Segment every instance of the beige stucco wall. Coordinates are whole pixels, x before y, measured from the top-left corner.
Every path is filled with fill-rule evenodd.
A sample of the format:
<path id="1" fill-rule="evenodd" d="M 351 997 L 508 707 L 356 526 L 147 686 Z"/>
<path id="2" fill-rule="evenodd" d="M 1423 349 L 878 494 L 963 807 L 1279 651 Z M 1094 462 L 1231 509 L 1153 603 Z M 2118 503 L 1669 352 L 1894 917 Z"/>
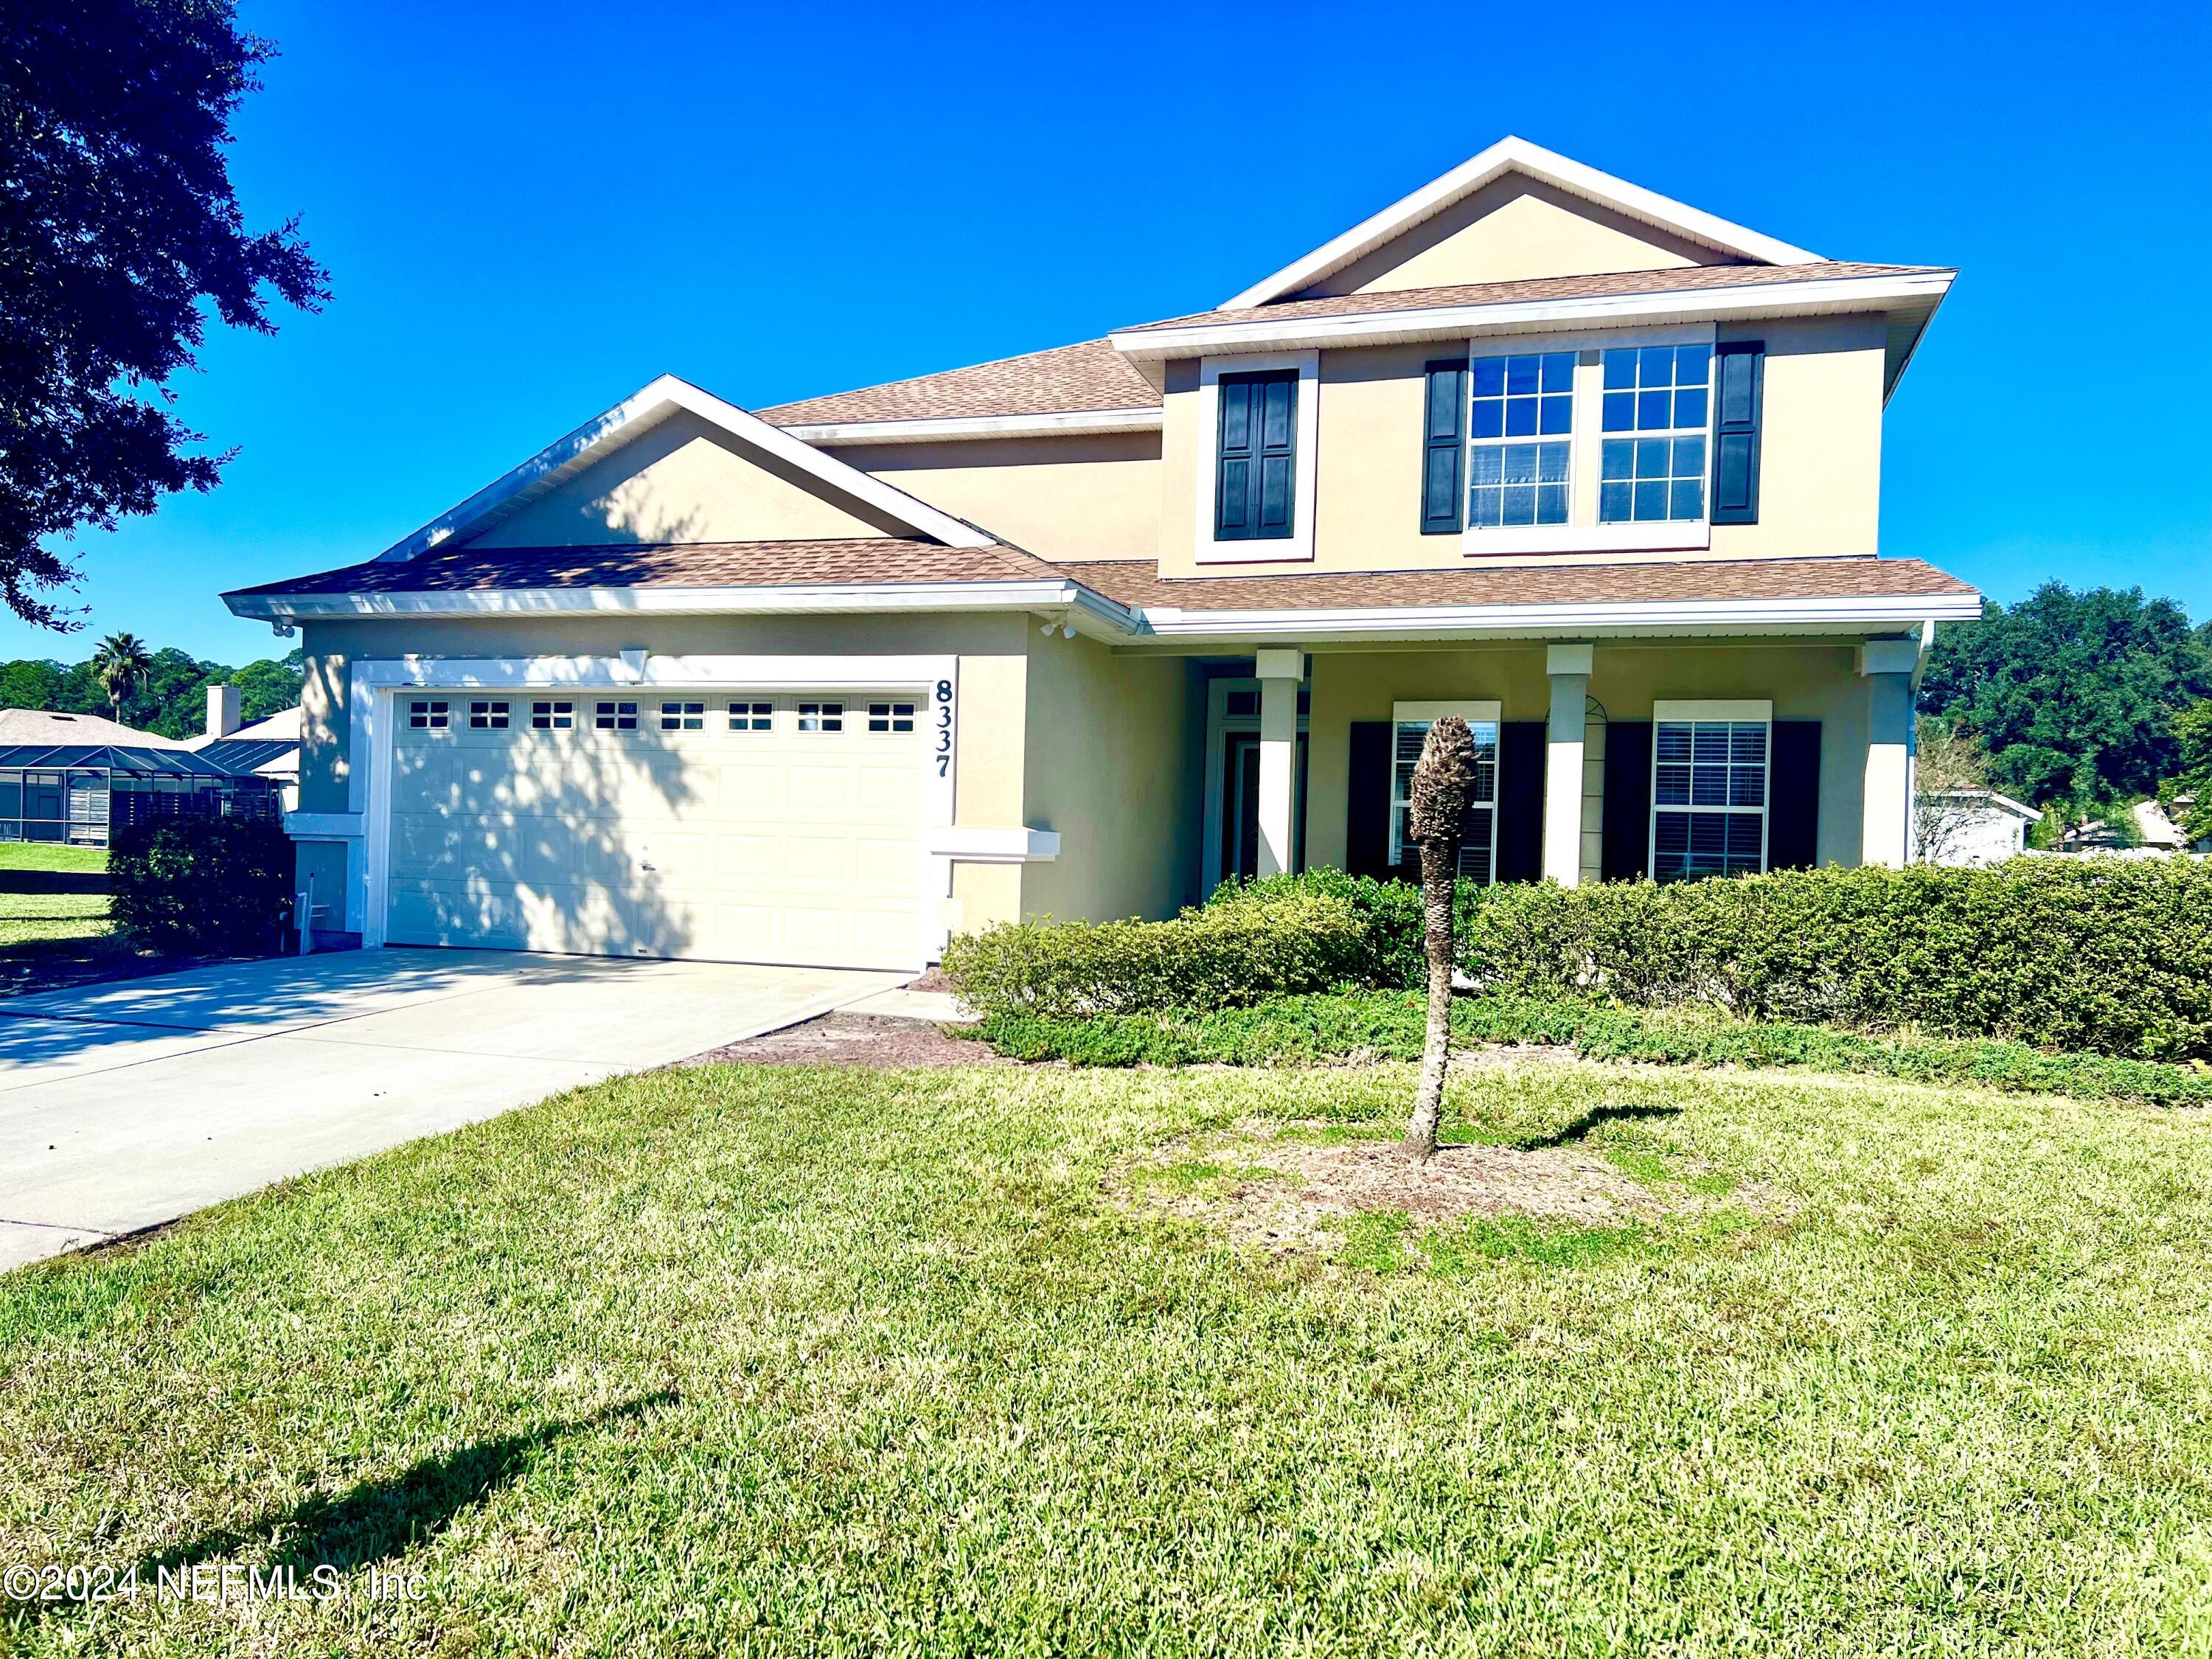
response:
<path id="1" fill-rule="evenodd" d="M 1164 574 L 1255 574 L 1462 568 L 1470 562 L 1458 535 L 1423 535 L 1419 526 L 1425 364 L 1452 346 L 1432 343 L 1323 351 L 1319 359 L 1315 544 L 1313 560 L 1199 564 L 1199 538 L 1210 526 L 1200 515 L 1199 480 L 1206 447 L 1195 364 L 1176 364 L 1164 400 L 1161 563 Z M 1707 557 L 1740 558 L 1871 554 L 1878 549 L 1884 320 L 1874 315 L 1772 320 L 1730 327 L 1723 337 L 1762 339 L 1767 349 L 1762 422 L 1760 511 L 1757 525 L 1714 526 Z M 1595 490 L 1577 477 L 1577 512 L 1595 515 Z M 1596 419 L 1592 398 L 1578 399 L 1577 422 Z M 1601 563 L 1620 553 L 1565 555 Z M 1555 555 L 1506 561 L 1559 562 Z"/>
<path id="2" fill-rule="evenodd" d="M 1161 441 L 1157 432 L 840 447 L 831 453 L 940 508 L 1043 557 L 1068 560 L 1155 558 L 1159 540 Z"/>
<path id="3" fill-rule="evenodd" d="M 308 811 L 348 811 L 348 684 L 353 659 L 405 655 L 502 658 L 542 655 L 611 655 L 640 645 L 656 655 L 954 654 L 959 660 L 958 737 L 955 770 L 955 823 L 1009 830 L 1024 823 L 1030 620 L 1022 615 L 955 615 L 933 617 L 866 616 L 842 617 L 526 617 L 349 621 L 307 623 L 301 629 L 304 661 L 301 808 Z M 1020 876 L 955 866 L 955 895 L 967 897 L 967 926 L 1018 916 L 1021 908 Z M 302 848 L 303 865 L 340 880 L 332 850 Z"/>
<path id="4" fill-rule="evenodd" d="M 1301 293 L 1303 297 L 1660 269 L 1731 262 L 1729 256 L 1526 177 L 1508 174 Z"/>
<path id="5" fill-rule="evenodd" d="M 1659 699 L 1770 698 L 1777 720 L 1819 720 L 1823 726 L 1818 856 L 1821 861 L 1856 864 L 1859 859 L 1867 723 L 1866 681 L 1856 672 L 1852 647 L 1846 644 L 1714 645 L 1669 641 L 1644 646 L 1599 643 L 1588 690 L 1613 720 L 1649 720 Z M 1355 720 L 1387 720 L 1395 701 L 1498 700 L 1504 720 L 1541 721 L 1548 716 L 1550 689 L 1543 647 L 1500 647 L 1432 652 L 1316 653 L 1312 658 L 1306 846 L 1309 864 L 1342 866 L 1346 851 L 1350 726 Z"/>
<path id="6" fill-rule="evenodd" d="M 1200 815 L 1190 752 L 1193 676 L 1187 659 L 1159 656 L 1118 656 L 1091 640 L 1042 635 L 1031 629 L 1028 672 L 1029 752 L 1024 772 L 1025 822 L 1062 835 L 1060 857 L 1024 869 L 1023 908 L 1064 919 L 1164 915 L 1194 896 Z"/>
<path id="7" fill-rule="evenodd" d="M 487 548 L 795 539 L 913 533 L 873 508 L 829 490 L 819 481 L 746 444 L 686 411 L 673 416 L 470 542 Z"/>

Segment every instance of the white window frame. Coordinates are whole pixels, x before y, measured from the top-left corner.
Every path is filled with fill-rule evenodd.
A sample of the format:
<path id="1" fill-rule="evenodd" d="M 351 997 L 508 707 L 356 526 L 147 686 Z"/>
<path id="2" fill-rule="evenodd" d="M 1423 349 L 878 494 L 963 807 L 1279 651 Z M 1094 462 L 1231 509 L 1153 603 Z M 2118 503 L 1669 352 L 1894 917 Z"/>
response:
<path id="1" fill-rule="evenodd" d="M 917 700 L 890 699 L 879 702 L 872 698 L 864 701 L 865 712 L 861 716 L 861 735 L 884 738 L 910 736 L 921 728 L 926 720 L 926 708 Z M 898 729 L 896 722 L 902 719 L 907 722 L 904 731 Z M 881 730 L 877 729 L 875 723 L 878 719 L 885 722 Z M 879 715 L 875 710 L 880 708 L 886 712 Z M 902 708 L 907 711 L 902 716 L 897 711 Z"/>
<path id="2" fill-rule="evenodd" d="M 736 698 L 724 697 L 724 714 L 728 731 L 751 736 L 772 735 L 775 730 L 776 703 L 774 700 L 754 697 Z M 752 722 L 764 718 L 768 723 L 764 726 L 756 726 Z"/>
<path id="3" fill-rule="evenodd" d="M 1661 811 L 1682 814 L 1723 813 L 1741 816 L 1757 812 L 1760 821 L 1759 873 L 1769 868 L 1773 777 L 1773 704 L 1770 699 L 1670 700 L 1655 702 L 1652 719 L 1651 769 L 1648 782 L 1650 805 L 1645 868 L 1657 879 L 1656 832 Z M 1762 805 L 1756 808 L 1726 805 L 1662 806 L 1657 799 L 1658 728 L 1662 723 L 1699 722 L 1762 723 L 1766 728 Z"/>
<path id="4" fill-rule="evenodd" d="M 1482 529 L 1468 524 L 1473 438 L 1463 444 L 1461 552 L 1473 559 L 1530 554 L 1703 550 L 1710 549 L 1712 449 L 1709 428 L 1704 519 L 1602 525 L 1597 520 L 1601 437 L 1602 351 L 1632 347 L 1716 344 L 1718 325 L 1705 322 L 1690 325 L 1562 333 L 1478 336 L 1467 342 L 1468 357 L 1528 355 L 1571 350 L 1578 354 L 1570 441 L 1569 524 Z M 1461 429 L 1472 434 L 1473 375 L 1467 373 Z"/>
<path id="5" fill-rule="evenodd" d="M 1200 368 L 1196 562 L 1204 564 L 1310 562 L 1314 559 L 1318 446 L 1318 349 L 1203 358 Z M 1219 382 L 1221 376 L 1295 370 L 1298 378 L 1291 536 L 1271 540 L 1216 541 L 1218 456 Z"/>
<path id="6" fill-rule="evenodd" d="M 1490 830 L 1486 884 L 1496 884 L 1497 830 L 1499 815 L 1498 752 L 1502 742 L 1502 702 L 1495 700 L 1397 701 L 1392 706 L 1388 840 L 1389 864 L 1395 870 L 1403 862 L 1407 849 L 1402 842 L 1400 824 L 1406 801 L 1401 796 L 1398 745 L 1401 729 L 1407 725 L 1431 726 L 1449 715 L 1458 715 L 1472 727 L 1486 724 L 1492 728 L 1492 794 L 1489 801 L 1469 804 L 1488 805 Z M 1467 848 L 1463 842 L 1461 856 L 1463 863 Z"/>
<path id="7" fill-rule="evenodd" d="M 696 700 L 678 698 L 661 701 L 657 714 L 658 729 L 664 732 L 704 732 L 708 714 L 706 703 Z"/>
<path id="8" fill-rule="evenodd" d="M 1527 351 L 1509 340 L 1491 343 L 1486 349 L 1480 343 L 1471 348 L 1466 380 L 1467 402 L 1462 414 L 1463 447 L 1462 493 L 1468 498 L 1461 504 L 1468 534 L 1488 538 L 1536 529 L 1556 531 L 1572 527 L 1575 518 L 1575 417 L 1581 394 L 1580 352 L 1564 349 L 1550 352 Z M 1556 444 L 1567 452 L 1566 516 L 1559 525 L 1477 526 L 1473 508 L 1475 457 L 1479 452 L 1520 447 L 1537 447 Z M 1534 434 L 1479 436 L 1474 433 L 1473 406 L 1477 400 L 1474 365 L 1478 359 L 1536 358 L 1540 362 L 1545 356 L 1565 356 L 1571 362 L 1566 395 L 1571 421 L 1567 432 L 1547 434 L 1540 431 L 1541 385 L 1539 389 L 1540 429 Z M 1502 397 L 1510 399 L 1510 389 Z"/>

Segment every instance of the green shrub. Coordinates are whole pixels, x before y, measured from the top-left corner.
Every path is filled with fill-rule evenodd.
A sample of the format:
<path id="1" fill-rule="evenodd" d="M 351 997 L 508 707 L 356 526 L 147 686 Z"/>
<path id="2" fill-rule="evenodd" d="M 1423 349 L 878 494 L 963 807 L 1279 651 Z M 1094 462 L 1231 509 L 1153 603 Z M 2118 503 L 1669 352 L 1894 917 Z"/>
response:
<path id="1" fill-rule="evenodd" d="M 1208 911 L 1273 902 L 1291 895 L 1319 895 L 1341 900 L 1351 906 L 1366 926 L 1367 933 L 1355 978 L 1363 985 L 1378 988 L 1419 988 L 1425 985 L 1425 919 L 1419 886 L 1405 882 L 1352 876 L 1334 868 L 1321 867 L 1297 874 L 1224 882 L 1206 902 Z M 1470 881 L 1459 882 L 1456 903 L 1462 929 L 1484 891 Z"/>
<path id="2" fill-rule="evenodd" d="M 1321 893 L 1291 893 L 1244 903 L 1188 911 L 1172 921 L 1093 923 L 1007 922 L 949 942 L 942 967 L 963 1000 L 980 1012 L 1066 1017 L 1175 1007 L 1207 1009 L 1238 1006 L 1269 996 L 1316 990 L 1355 981 L 1369 930 L 1348 902 Z"/>
<path id="3" fill-rule="evenodd" d="M 1637 1010 L 1577 1000 L 1461 998 L 1453 1006 L 1456 1042 L 1535 1044 L 1571 1048 L 1586 1058 L 1693 1066 L 1794 1066 L 2088 1098 L 2130 1098 L 2175 1106 L 2212 1106 L 2212 1070 L 2089 1054 L 2053 1054 L 2012 1041 L 1872 1036 L 1784 1022 L 1746 1021 L 1709 1010 Z M 1004 1054 L 1030 1061 L 1060 1060 L 1083 1066 L 1211 1064 L 1304 1066 L 1349 1060 L 1418 1060 L 1421 1052 L 1425 1006 L 1419 995 L 1401 991 L 1289 997 L 1208 1012 L 1158 1012 L 1056 1019 L 1024 1013 L 988 1018 L 970 1033 Z"/>
<path id="4" fill-rule="evenodd" d="M 2162 1060 L 2212 1055 L 2212 866 L 2188 860 L 2017 860 L 1986 869 L 1829 869 L 1662 886 L 1648 882 L 1565 890 L 1550 884 L 1487 889 L 1461 935 L 1461 965 L 1485 990 L 1544 997 L 1595 994 L 1636 1006 L 1703 1006 L 1750 1018 L 1880 1030 L 1909 1026 L 1954 1036 L 2011 1038 L 2042 1048 Z"/>
<path id="5" fill-rule="evenodd" d="M 291 918 L 295 859 L 292 843 L 278 822 L 265 818 L 178 817 L 122 827 L 113 832 L 109 864 L 112 915 L 121 927 L 143 945 L 160 949 L 219 954 L 254 954 L 278 947 Z"/>

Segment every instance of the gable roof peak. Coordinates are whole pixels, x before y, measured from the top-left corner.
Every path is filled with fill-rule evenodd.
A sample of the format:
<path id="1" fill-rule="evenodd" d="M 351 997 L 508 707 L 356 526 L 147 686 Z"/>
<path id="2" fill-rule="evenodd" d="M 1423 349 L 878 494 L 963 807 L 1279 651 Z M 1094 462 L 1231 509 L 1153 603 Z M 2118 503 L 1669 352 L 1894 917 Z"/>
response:
<path id="1" fill-rule="evenodd" d="M 1219 310 L 1242 309 L 1263 305 L 1322 280 L 1510 173 L 1538 179 L 1627 216 L 1758 264 L 1777 264 L 1826 263 L 1821 256 L 1753 231 L 1584 165 L 1518 137 L 1508 135 L 1445 173 L 1265 279 L 1223 302 Z"/>
<path id="2" fill-rule="evenodd" d="M 662 374 L 623 400 L 573 430 L 380 554 L 379 560 L 406 560 L 487 529 L 678 413 L 688 413 L 745 445 L 775 458 L 830 489 L 870 505 L 921 536 L 957 548 L 995 545 L 994 537 L 785 432 L 776 426 L 672 374 Z"/>

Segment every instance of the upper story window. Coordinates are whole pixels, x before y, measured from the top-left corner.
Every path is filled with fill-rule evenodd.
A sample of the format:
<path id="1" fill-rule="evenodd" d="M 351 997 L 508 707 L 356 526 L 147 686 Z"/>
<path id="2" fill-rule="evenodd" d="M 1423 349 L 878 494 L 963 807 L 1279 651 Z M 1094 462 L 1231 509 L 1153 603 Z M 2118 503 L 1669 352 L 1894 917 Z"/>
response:
<path id="1" fill-rule="evenodd" d="M 1221 375 L 1218 383 L 1215 540 L 1290 539 L 1295 529 L 1298 374 L 1293 370 Z"/>
<path id="2" fill-rule="evenodd" d="M 1576 353 L 1555 352 L 1474 358 L 1469 365 L 1471 380 L 1468 525 L 1479 528 L 1569 523 L 1571 447 Z"/>
<path id="3" fill-rule="evenodd" d="M 1610 523 L 1704 520 L 1712 348 L 1698 344 L 1607 349 L 1604 354 L 1598 521 Z"/>

